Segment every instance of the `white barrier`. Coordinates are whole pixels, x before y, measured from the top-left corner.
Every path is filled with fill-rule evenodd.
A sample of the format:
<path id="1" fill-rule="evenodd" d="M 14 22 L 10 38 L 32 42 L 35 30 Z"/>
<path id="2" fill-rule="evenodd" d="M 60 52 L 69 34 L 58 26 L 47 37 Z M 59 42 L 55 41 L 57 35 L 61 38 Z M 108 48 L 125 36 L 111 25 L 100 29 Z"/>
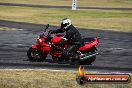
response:
<path id="1" fill-rule="evenodd" d="M 76 10 L 77 8 L 77 0 L 72 0 L 72 10 Z"/>

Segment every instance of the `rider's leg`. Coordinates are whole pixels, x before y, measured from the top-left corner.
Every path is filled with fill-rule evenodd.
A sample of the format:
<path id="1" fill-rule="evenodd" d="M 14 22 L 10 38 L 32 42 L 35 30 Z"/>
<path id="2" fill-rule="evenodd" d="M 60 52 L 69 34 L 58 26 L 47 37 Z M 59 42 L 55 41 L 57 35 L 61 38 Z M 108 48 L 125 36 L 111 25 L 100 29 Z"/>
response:
<path id="1" fill-rule="evenodd" d="M 71 45 L 68 49 L 64 50 L 64 54 L 70 56 L 71 56 L 75 59 L 79 59 L 79 56 L 75 53 L 78 48 L 78 45 Z"/>

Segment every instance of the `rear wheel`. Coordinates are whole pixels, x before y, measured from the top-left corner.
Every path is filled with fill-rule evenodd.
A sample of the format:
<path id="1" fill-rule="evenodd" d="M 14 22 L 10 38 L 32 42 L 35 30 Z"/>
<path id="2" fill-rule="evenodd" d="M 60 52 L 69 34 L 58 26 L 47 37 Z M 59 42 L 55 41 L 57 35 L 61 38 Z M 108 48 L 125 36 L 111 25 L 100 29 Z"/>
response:
<path id="1" fill-rule="evenodd" d="M 40 62 L 45 60 L 47 56 L 47 53 L 38 52 L 37 50 L 32 48 L 31 46 L 27 52 L 27 54 L 29 61 L 36 62 Z"/>

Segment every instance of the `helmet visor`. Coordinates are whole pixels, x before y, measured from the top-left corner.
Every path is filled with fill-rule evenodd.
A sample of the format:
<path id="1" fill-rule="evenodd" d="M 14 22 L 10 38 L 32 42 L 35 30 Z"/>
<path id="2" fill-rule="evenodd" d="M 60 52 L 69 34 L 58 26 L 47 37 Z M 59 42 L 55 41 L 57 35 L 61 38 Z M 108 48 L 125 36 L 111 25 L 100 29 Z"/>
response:
<path id="1" fill-rule="evenodd" d="M 61 25 L 61 29 L 64 29 L 67 25 L 67 23 L 63 24 L 62 22 Z"/>

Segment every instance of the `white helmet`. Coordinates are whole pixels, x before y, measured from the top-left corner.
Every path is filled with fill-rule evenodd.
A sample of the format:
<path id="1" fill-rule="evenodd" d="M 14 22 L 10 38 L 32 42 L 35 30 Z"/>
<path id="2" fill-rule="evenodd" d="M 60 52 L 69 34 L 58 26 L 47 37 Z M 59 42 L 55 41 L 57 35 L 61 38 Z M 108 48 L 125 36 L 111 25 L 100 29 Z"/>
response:
<path id="1" fill-rule="evenodd" d="M 61 22 L 61 29 L 66 29 L 72 24 L 70 19 L 66 18 L 64 18 Z"/>

